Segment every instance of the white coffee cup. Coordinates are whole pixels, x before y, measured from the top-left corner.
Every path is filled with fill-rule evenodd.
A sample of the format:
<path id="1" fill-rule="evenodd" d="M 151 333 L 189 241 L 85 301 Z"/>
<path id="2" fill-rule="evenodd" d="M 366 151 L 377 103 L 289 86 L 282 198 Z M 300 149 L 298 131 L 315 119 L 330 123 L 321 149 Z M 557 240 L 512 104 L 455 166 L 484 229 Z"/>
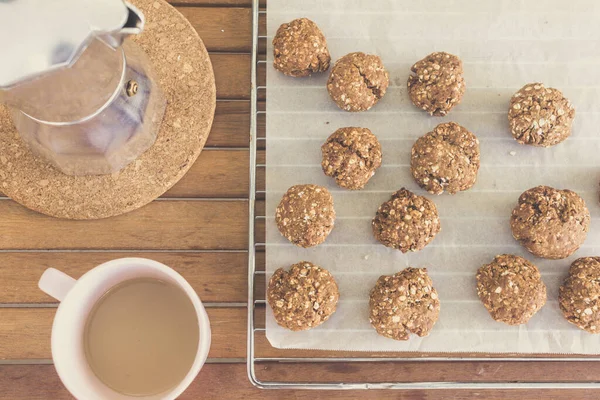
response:
<path id="1" fill-rule="evenodd" d="M 47 269 L 40 279 L 38 288 L 61 302 L 55 316 L 52 329 L 51 342 L 52 358 L 59 377 L 65 386 L 74 397 L 81 400 L 154 400 L 175 399 L 191 384 L 205 362 L 209 352 L 211 336 L 208 316 L 197 294 L 188 282 L 174 270 L 159 262 L 142 258 L 121 258 L 104 263 L 89 271 L 77 280 L 53 268 Z M 114 391 L 99 380 L 88 365 L 85 354 L 83 340 L 85 324 L 93 306 L 107 290 L 124 281 L 143 277 L 160 279 L 178 286 L 187 294 L 194 306 L 197 314 L 200 334 L 196 358 L 189 372 L 177 386 L 165 392 L 149 396 L 129 396 Z"/>

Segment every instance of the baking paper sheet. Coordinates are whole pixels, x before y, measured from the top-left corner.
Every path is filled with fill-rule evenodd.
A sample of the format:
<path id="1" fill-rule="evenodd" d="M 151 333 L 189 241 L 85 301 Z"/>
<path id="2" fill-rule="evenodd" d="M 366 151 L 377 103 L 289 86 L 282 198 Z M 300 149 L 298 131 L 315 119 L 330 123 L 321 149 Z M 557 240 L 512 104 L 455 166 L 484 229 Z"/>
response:
<path id="1" fill-rule="evenodd" d="M 572 261 L 581 256 L 600 256 L 600 227 L 598 198 L 600 131 L 600 2 L 593 0 L 564 1 L 560 0 L 412 0 L 269 0 L 268 5 L 266 254 L 267 282 L 273 271 L 305 259 L 329 269 L 339 283 L 340 299 L 337 311 L 327 323 L 307 332 L 290 332 L 278 326 L 267 306 L 266 334 L 273 347 L 342 350 L 449 352 L 600 353 L 600 337 L 580 330 L 564 320 L 557 303 L 558 289 Z M 280 23 L 307 16 L 320 26 L 328 42 L 333 61 L 352 51 L 379 54 L 390 74 L 390 87 L 385 97 L 370 111 L 354 114 L 339 110 L 326 93 L 327 73 L 303 79 L 286 77 L 273 69 L 271 40 Z M 574 190 L 585 199 L 592 216 L 591 230 L 583 247 L 568 259 L 555 261 L 534 258 L 511 237 L 509 216 L 521 192 L 541 184 Z M 380 275 L 396 273 L 407 266 L 427 267 L 441 300 L 441 315 L 429 337 L 398 341 L 380 337 L 368 322 L 368 294 Z M 454 121 L 474 132 L 480 140 L 481 164 L 477 183 L 471 190 L 455 195 L 433 196 L 418 188 L 409 171 L 410 153 L 413 142 L 441 122 Z M 539 267 L 548 290 L 548 302 L 527 324 L 513 327 L 493 321 L 476 295 L 475 270 L 503 252 L 524 256 Z M 566 142 L 548 149 L 517 145 L 508 131 L 507 113 L 510 96 L 528 82 L 542 82 L 563 91 L 577 108 L 572 135 Z M 439 209 L 442 230 L 423 251 L 404 255 L 380 244 L 372 236 L 371 221 L 379 205 L 401 186 L 432 199 Z M 334 230 L 323 245 L 303 250 L 289 243 L 279 233 L 274 221 L 274 210 L 284 192 L 292 185 L 306 183 L 325 185 L 333 194 L 337 216 Z M 320 146 L 335 129 L 346 126 L 369 127 L 382 143 L 383 164 L 364 191 L 341 190 L 322 171 Z M 467 89 L 463 102 L 443 118 L 429 116 L 411 105 L 405 84 L 412 64 L 433 51 L 447 51 L 463 58 Z"/>

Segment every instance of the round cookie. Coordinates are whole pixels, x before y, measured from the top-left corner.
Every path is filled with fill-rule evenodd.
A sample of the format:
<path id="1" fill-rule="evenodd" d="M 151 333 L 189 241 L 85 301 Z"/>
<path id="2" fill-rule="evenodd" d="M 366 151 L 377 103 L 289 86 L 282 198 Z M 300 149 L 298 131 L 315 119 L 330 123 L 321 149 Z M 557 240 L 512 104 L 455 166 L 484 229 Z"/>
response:
<path id="1" fill-rule="evenodd" d="M 480 164 L 480 157 L 479 142 L 476 136 L 463 127 L 453 122 L 439 124 L 434 130 L 419 138 L 412 147 L 411 158 L 411 172 L 419 186 L 433 194 L 441 194 L 446 190 L 450 195 L 470 188 L 475 184 Z"/>
<path id="2" fill-rule="evenodd" d="M 276 69 L 289 76 L 296 77 L 303 77 L 310 76 L 311 74 L 325 71 L 329 68 L 331 59 L 326 40 L 320 28 L 312 21 L 306 18 L 300 18 L 287 23 L 282 24 L 277 31 L 273 40 L 274 58 L 273 64 Z"/>
<path id="3" fill-rule="evenodd" d="M 524 258 L 514 255 L 505 254 L 496 256 L 492 262 L 479 268 L 476 275 L 478 296 L 494 320 L 511 325 L 525 324 L 533 315 L 539 311 L 546 302 L 546 287 L 542 280 L 541 275 L 537 267 Z"/>
<path id="4" fill-rule="evenodd" d="M 385 94 L 389 84 L 389 75 L 380 58 L 375 55 L 370 55 L 360 52 L 357 52 L 348 54 L 337 60 L 332 69 L 327 85 L 327 89 L 331 97 L 340 108 L 346 111 L 356 112 L 368 110 L 376 104 Z"/>
<path id="5" fill-rule="evenodd" d="M 363 188 L 381 165 L 382 159 L 381 146 L 376 136 L 367 128 L 353 127 L 347 127 L 336 130 L 321 147 L 322 153 L 322 161 L 321 165 L 323 170 L 326 175 L 334 178 L 338 186 L 345 188 L 354 190 Z"/>
<path id="6" fill-rule="evenodd" d="M 391 198 L 380 206 L 372 222 L 373 233 L 376 239 L 386 246 L 397 249 L 405 253 L 409 251 L 417 251 L 422 249 L 429 243 L 441 229 L 439 216 L 435 204 L 430 200 L 422 196 L 419 196 L 403 188 L 393 194 Z"/>
<path id="7" fill-rule="evenodd" d="M 309 184 L 292 186 L 284 195 L 277 208 L 275 221 L 281 234 L 294 244 L 305 248 L 315 246 L 325 241 L 334 226 L 335 214 L 333 199 L 329 191 L 325 187 Z"/>
<path id="8" fill-rule="evenodd" d="M 552 88 L 547 88 L 541 83 L 531 83 L 526 85 L 514 94 L 510 102 L 508 117 L 511 132 L 516 141 L 522 144 L 545 147 L 552 146 L 565 140 L 570 136 L 572 123 L 575 115 L 575 109 L 559 90 Z"/>
<path id="9" fill-rule="evenodd" d="M 408 340 L 410 333 L 423 337 L 428 335 L 439 317 L 440 303 L 437 292 L 432 285 L 432 281 L 425 268 L 409 268 L 390 276 L 381 276 L 370 293 L 370 323 L 380 335 L 397 340 Z"/>
<path id="10" fill-rule="evenodd" d="M 291 266 L 289 272 L 280 267 L 275 271 L 269 282 L 267 290 L 267 299 L 277 323 L 281 326 L 293 331 L 308 330 L 326 322 L 335 311 L 339 297 L 338 287 L 334 278 L 329 271 L 309 262 L 304 261 Z"/>
<path id="11" fill-rule="evenodd" d="M 529 251 L 539 257 L 551 259 L 560 259 L 568 257 L 576 251 L 584 242 L 590 227 L 590 214 L 583 199 L 574 192 L 567 190 L 559 190 L 546 186 L 539 186 L 528 190 L 521 194 L 517 205 L 512 212 L 510 223 L 513 236 L 519 242 Z"/>
<path id="12" fill-rule="evenodd" d="M 457 56 L 443 52 L 437 52 L 429 55 L 412 66 L 411 70 L 414 74 L 409 76 L 407 84 L 410 98 L 414 105 L 434 116 L 444 116 L 456 105 L 461 101 L 466 89 L 463 73 L 462 61 Z"/>
<path id="13" fill-rule="evenodd" d="M 559 306 L 565 317 L 568 321 L 578 327 L 591 333 L 600 333 L 600 257 L 586 257 L 575 260 L 571 265 L 569 271 L 569 275 L 565 280 L 559 291 Z"/>

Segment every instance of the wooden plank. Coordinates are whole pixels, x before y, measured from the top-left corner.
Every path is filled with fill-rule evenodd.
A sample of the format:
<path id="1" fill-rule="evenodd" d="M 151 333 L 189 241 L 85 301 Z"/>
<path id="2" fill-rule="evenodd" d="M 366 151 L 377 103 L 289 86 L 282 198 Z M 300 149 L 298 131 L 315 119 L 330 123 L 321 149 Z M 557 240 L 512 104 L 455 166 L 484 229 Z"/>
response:
<path id="1" fill-rule="evenodd" d="M 257 191 L 264 192 L 266 187 L 266 179 L 265 168 L 263 167 L 259 167 L 257 168 L 256 181 L 256 189 Z M 257 198 L 264 199 L 264 193 L 259 193 L 261 194 L 257 194 Z"/>
<path id="2" fill-rule="evenodd" d="M 139 209 L 126 214 L 102 220 L 76 221 L 52 218 L 29 210 L 10 200 L 2 200 L 0 204 L 0 232 L 4 232 L 0 241 L 0 249 L 132 249 L 136 250 L 157 249 L 167 250 L 186 249 L 247 249 L 247 201 L 196 201 L 174 200 L 155 201 Z"/>
<path id="3" fill-rule="evenodd" d="M 113 259 L 125 257 L 140 257 L 153 259 L 171 267 L 181 274 L 194 288 L 203 302 L 245 302 L 247 298 L 247 252 L 176 253 L 170 252 L 163 253 L 127 252 L 112 253 L 108 252 L 2 252 L 0 256 L 0 303 L 8 304 L 15 303 L 56 303 L 55 299 L 45 294 L 37 288 L 37 283 L 44 270 L 51 267 L 57 268 L 76 279 L 92 268 L 102 263 Z"/>
<path id="4" fill-rule="evenodd" d="M 429 363 L 425 369 L 422 362 L 385 362 L 355 363 L 351 365 L 343 363 L 316 363 L 304 366 L 296 363 L 292 368 L 286 365 L 271 363 L 266 364 L 267 368 L 259 368 L 258 378 L 267 381 L 283 381 L 288 380 L 301 381 L 308 380 L 312 382 L 345 382 L 349 383 L 372 382 L 416 382 L 439 381 L 478 382 L 513 382 L 517 381 L 542 382 L 558 382 L 571 380 L 592 381 L 597 381 L 600 376 L 600 362 L 577 362 L 573 363 L 532 361 L 527 363 L 519 362 L 435 362 Z M 297 372 L 293 375 L 288 375 L 293 371 Z"/>
<path id="5" fill-rule="evenodd" d="M 250 126 L 250 101 L 225 101 L 217 101 L 215 115 L 211 132 L 206 143 L 206 147 L 248 147 L 250 138 L 249 134 Z M 264 128 L 264 121 L 262 125 Z"/>
<path id="6" fill-rule="evenodd" d="M 208 51 L 250 52 L 252 40 L 252 12 L 251 8 L 223 7 L 179 7 L 178 9 L 189 21 L 196 30 L 203 41 Z"/>
<path id="7" fill-rule="evenodd" d="M 183 178 L 179 181 L 169 190 L 160 197 L 164 198 L 247 198 L 249 191 L 249 153 L 245 150 L 207 150 L 202 153 Z"/>
<path id="8" fill-rule="evenodd" d="M 266 38 L 259 38 L 258 46 L 258 50 L 259 60 L 261 55 L 264 60 L 267 50 L 267 46 L 268 42 Z M 260 33 L 259 31 L 259 35 L 263 35 L 265 33 Z M 264 30 L 266 31 L 266 26 Z"/>
<path id="9" fill-rule="evenodd" d="M 266 86 L 266 69 L 269 68 L 273 68 L 272 63 L 259 63 L 257 67 L 257 85 L 260 86 Z M 260 94 L 264 94 L 264 90 L 262 90 Z M 322 89 L 326 90 L 325 87 Z"/>
<path id="10" fill-rule="evenodd" d="M 263 390 L 253 387 L 247 378 L 245 364 L 206 364 L 190 387 L 180 396 L 180 400 L 205 399 L 231 399 L 264 400 L 294 399 L 299 400 L 340 400 L 353 399 L 376 400 L 438 400 L 445 399 L 464 400 L 478 398 L 489 400 L 504 400 L 509 398 L 528 399 L 579 400 L 596 400 L 598 396 L 597 391 L 591 390 L 421 390 L 407 390 L 319 391 Z M 52 365 L 1 365 L 0 370 L 0 387 L 2 387 L 2 398 L 14 400 L 42 400 L 51 399 L 56 400 L 73 399 L 63 386 Z M 287 364 L 276 366 L 271 363 L 259 366 L 259 372 L 276 373 L 280 379 L 302 378 L 311 380 L 316 376 L 311 365 L 297 364 Z M 337 371 L 344 371 L 344 378 L 360 374 L 365 367 L 356 369 L 345 364 L 327 365 L 325 373 L 330 374 L 330 370 Z M 494 372 L 494 368 L 476 372 L 486 377 Z M 427 373 L 428 369 L 421 365 L 419 369 Z M 562 366 L 555 366 L 553 371 L 560 371 Z"/>
<path id="11" fill-rule="evenodd" d="M 248 100 L 250 96 L 251 57 L 250 54 L 239 54 L 211 53 L 210 56 L 215 76 L 217 95 L 217 99 L 243 99 Z"/>
<path id="12" fill-rule="evenodd" d="M 50 335 L 52 322 L 56 308 L 0 308 L 0 353 L 0 359 L 43 359 L 50 358 Z M 217 358 L 246 358 L 246 308 L 232 307 L 230 308 L 206 308 L 211 322 L 212 336 L 212 343 L 210 357 Z M 299 357 L 303 358 L 312 357 L 326 358 L 337 357 L 355 358 L 359 357 L 411 357 L 418 358 L 424 355 L 419 353 L 381 352 L 372 353 L 364 352 L 277 349 L 272 347 L 266 338 L 264 332 L 256 332 L 255 353 L 256 357 Z M 264 327 L 264 307 L 258 307 L 256 328 Z M 600 381 L 600 363 L 589 364 L 594 367 L 594 378 Z M 429 366 L 438 363 L 427 363 L 430 374 L 436 371 Z M 410 379 L 425 379 L 421 375 Z M 575 379 L 580 375 L 572 375 L 570 379 Z M 563 363 L 565 368 L 572 363 Z M 509 376 L 505 379 L 512 380 L 513 376 Z M 430 356 L 440 356 L 440 354 L 430 354 Z M 446 377 L 448 372 L 441 371 Z M 533 361 L 524 365 L 533 365 Z M 472 355 L 464 354 L 465 357 L 478 355 Z M 463 375 L 456 378 L 464 379 Z"/>
<path id="13" fill-rule="evenodd" d="M 249 157 L 248 152 L 230 151 L 215 151 L 209 147 L 249 147 L 250 105 L 248 101 L 222 101 L 217 103 L 215 118 L 212 130 L 207 142 L 207 147 L 187 173 L 175 186 L 165 193 L 162 197 L 197 197 L 201 198 L 212 197 L 247 197 L 249 185 L 248 180 Z"/>
<path id="14" fill-rule="evenodd" d="M 182 8 L 181 6 L 218 7 L 216 6 L 239 6 L 252 7 L 252 0 L 167 0 L 170 4 L 177 6 L 178 8 Z"/>
<path id="15" fill-rule="evenodd" d="M 447 399 L 462 400 L 471 399 L 477 397 L 489 400 L 504 400 L 508 398 L 570 400 L 574 399 L 583 400 L 597 399 L 597 392 L 589 390 L 568 391 L 564 390 L 538 390 L 534 391 L 516 390 L 473 391 L 459 390 L 418 391 L 414 390 L 406 391 L 383 390 L 343 391 L 323 391 L 261 390 L 254 388 L 246 377 L 246 369 L 244 365 L 236 364 L 212 364 L 205 367 L 191 386 L 180 398 L 186 400 L 202 398 L 211 399 L 226 398 L 230 399 L 263 400 L 293 399 L 302 400 L 311 400 L 315 399 L 332 400 L 361 399 L 368 400 L 415 399 L 430 400 Z M 279 379 L 297 379 L 301 381 L 311 381 L 319 371 L 315 372 L 311 365 L 297 364 L 285 364 L 278 366 Z M 361 371 L 354 372 L 356 367 L 342 364 L 330 365 L 324 368 L 324 374 L 328 373 L 328 368 L 344 369 L 345 380 Z M 259 372 L 265 371 L 270 372 L 274 364 L 258 365 Z M 415 369 L 423 374 L 427 373 L 428 369 L 419 364 Z M 485 372 L 485 376 L 493 375 L 494 369 Z M 560 372 L 562 366 L 556 366 L 554 370 Z"/>
<path id="16" fill-rule="evenodd" d="M 184 177 L 169 190 L 160 197 L 165 198 L 247 198 L 249 191 L 249 152 L 244 150 L 223 150 L 215 151 L 207 150 L 202 153 Z"/>
<path id="17" fill-rule="evenodd" d="M 195 163 L 181 180 L 162 196 L 168 198 L 247 198 L 249 191 L 249 152 L 245 150 L 222 150 L 218 151 L 203 151 Z"/>
<path id="18" fill-rule="evenodd" d="M 51 359 L 50 343 L 52 322 L 57 308 L 0 308 L 0 348 L 0 360 L 29 359 Z M 245 338 L 246 318 L 246 308 L 206 308 L 211 323 L 212 341 L 209 357 L 214 358 L 240 358 L 245 357 L 246 342 Z"/>
<path id="19" fill-rule="evenodd" d="M 266 227 L 265 220 L 263 219 L 257 219 L 255 223 L 255 242 L 258 243 L 265 243 L 266 233 Z"/>
<path id="20" fill-rule="evenodd" d="M 255 285 L 255 291 L 254 289 L 255 296 L 255 300 L 265 300 L 266 298 L 266 279 L 270 278 L 271 275 L 268 275 L 268 277 L 263 274 L 257 274 L 254 281 Z M 259 254 L 263 254 L 265 253 L 261 253 Z"/>
<path id="21" fill-rule="evenodd" d="M 256 252 L 255 257 L 256 270 L 259 271 L 265 271 L 265 263 L 266 259 L 265 256 L 265 252 Z"/>
<path id="22" fill-rule="evenodd" d="M 222 0 L 229 2 L 225 4 L 212 6 L 204 4 L 191 0 L 184 0 L 178 9 L 190 22 L 202 39 L 209 52 L 243 52 L 250 53 L 252 49 L 252 9 L 248 7 L 236 7 L 235 0 Z M 266 36 L 266 16 L 262 13 L 259 17 L 259 36 Z M 266 39 L 259 39 L 259 54 L 264 55 L 266 51 Z M 189 5 L 185 1 L 189 1 Z"/>
<path id="23" fill-rule="evenodd" d="M 264 200 L 260 200 L 255 203 L 255 215 L 258 216 L 265 216 L 265 211 L 266 203 Z"/>
<path id="24" fill-rule="evenodd" d="M 200 6 L 204 7 L 211 6 L 209 7 L 222 6 L 230 6 L 251 7 L 253 2 L 252 0 L 166 0 L 170 3 L 177 6 Z M 266 0 L 260 0 L 260 7 L 266 7 Z"/>
<path id="25" fill-rule="evenodd" d="M 259 34 L 258 51 L 258 55 L 263 57 L 258 59 L 264 59 L 264 55 L 266 54 L 267 48 L 268 39 L 265 37 L 267 33 L 267 27 L 266 14 L 261 14 L 263 15 L 259 15 Z M 280 24 L 285 23 L 290 21 L 281 21 Z"/>
<path id="26" fill-rule="evenodd" d="M 258 114 L 257 117 L 257 138 L 262 139 L 266 138 L 266 115 L 264 114 Z M 265 142 L 264 140 L 259 140 L 256 144 L 260 147 L 259 148 L 264 150 Z"/>
<path id="27" fill-rule="evenodd" d="M 1 396 L 3 399 L 22 400 L 44 400 L 48 399 L 59 400 L 67 399 L 72 400 L 73 398 L 62 384 L 55 370 L 53 365 L 0 365 L 0 384 L 2 388 Z"/>

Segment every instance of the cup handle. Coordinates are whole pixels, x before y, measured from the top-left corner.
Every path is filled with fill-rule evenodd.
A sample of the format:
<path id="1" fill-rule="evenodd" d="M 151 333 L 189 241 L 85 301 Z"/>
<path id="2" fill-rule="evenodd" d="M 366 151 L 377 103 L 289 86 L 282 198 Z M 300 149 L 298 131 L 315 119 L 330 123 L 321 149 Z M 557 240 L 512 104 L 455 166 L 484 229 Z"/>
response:
<path id="1" fill-rule="evenodd" d="M 50 296 L 60 301 L 62 301 L 77 281 L 68 275 L 54 268 L 47 268 L 42 275 L 38 283 L 38 287 L 44 292 Z"/>

